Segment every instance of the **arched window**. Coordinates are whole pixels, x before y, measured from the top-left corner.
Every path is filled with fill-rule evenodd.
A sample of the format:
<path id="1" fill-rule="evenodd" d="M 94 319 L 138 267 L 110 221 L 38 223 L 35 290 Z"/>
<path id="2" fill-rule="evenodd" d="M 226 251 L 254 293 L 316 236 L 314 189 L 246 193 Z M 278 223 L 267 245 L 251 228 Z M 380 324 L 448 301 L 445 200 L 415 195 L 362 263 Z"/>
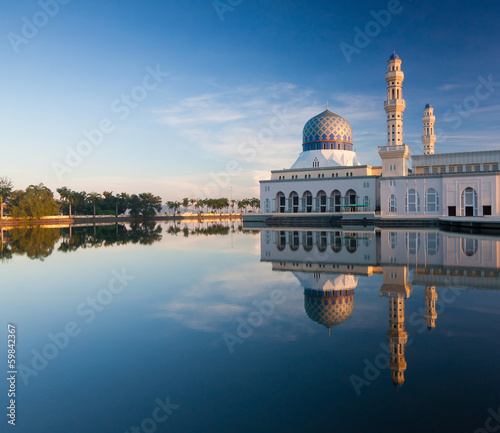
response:
<path id="1" fill-rule="evenodd" d="M 276 196 L 276 203 L 277 209 L 275 210 L 279 213 L 285 213 L 286 205 L 286 200 L 285 196 L 283 192 L 278 192 Z"/>
<path id="2" fill-rule="evenodd" d="M 408 233 L 406 233 L 406 242 L 409 254 L 416 254 L 420 247 L 420 233 L 412 232 Z"/>
<path id="3" fill-rule="evenodd" d="M 319 167 L 319 161 L 317 157 L 315 157 L 313 161 L 313 165 L 312 163 L 313 168 Z"/>
<path id="4" fill-rule="evenodd" d="M 392 213 L 396 213 L 397 211 L 397 200 L 395 195 L 393 194 L 392 194 L 389 199 L 389 212 Z"/>
<path id="5" fill-rule="evenodd" d="M 353 189 L 349 189 L 346 193 L 345 198 L 345 203 L 351 213 L 356 211 L 357 197 L 356 193 Z"/>
<path id="6" fill-rule="evenodd" d="M 283 251 L 285 249 L 286 245 L 286 232 L 284 231 L 280 231 L 278 235 L 276 240 L 277 244 L 277 248 L 279 251 Z"/>
<path id="7" fill-rule="evenodd" d="M 271 212 L 270 209 L 270 201 L 271 200 L 267 199 L 265 201 L 265 211 L 266 213 L 270 213 Z"/>
<path id="8" fill-rule="evenodd" d="M 302 212 L 312 213 L 313 198 L 312 193 L 309 191 L 305 191 L 302 197 Z"/>
<path id="9" fill-rule="evenodd" d="M 304 250 L 308 252 L 312 250 L 313 246 L 313 236 L 311 231 L 306 231 L 308 232 L 303 232 L 303 246 Z"/>
<path id="10" fill-rule="evenodd" d="M 299 207 L 299 197 L 297 193 L 298 192 L 292 191 L 289 196 L 289 207 L 288 211 L 294 213 L 298 213 Z"/>
<path id="11" fill-rule="evenodd" d="M 357 249 L 358 244 L 357 235 L 356 233 L 346 233 L 346 237 L 345 242 L 346 250 L 350 253 L 354 253 Z"/>
<path id="12" fill-rule="evenodd" d="M 477 194 L 473 188 L 469 187 L 464 189 L 461 195 L 461 200 L 462 216 L 477 216 L 477 209 L 478 203 Z"/>
<path id="13" fill-rule="evenodd" d="M 341 194 L 339 190 L 334 190 L 332 193 L 331 197 L 333 198 L 333 212 L 341 212 L 341 206 L 342 198 Z"/>
<path id="14" fill-rule="evenodd" d="M 418 192 L 415 191 L 415 189 L 410 189 L 407 194 L 405 201 L 405 212 L 420 212 L 420 198 Z"/>
<path id="15" fill-rule="evenodd" d="M 462 238 L 461 241 L 461 248 L 464 254 L 468 256 L 472 256 L 476 254 L 478 247 L 478 240 L 473 238 Z"/>
<path id="16" fill-rule="evenodd" d="M 321 232 L 316 232 L 317 238 L 317 247 L 320 252 L 325 252 L 327 248 L 327 233 L 323 231 Z"/>
<path id="17" fill-rule="evenodd" d="M 430 255 L 434 255 L 438 252 L 439 248 L 439 233 L 435 232 L 429 232 L 431 233 L 426 233 L 426 249 L 428 254 Z"/>
<path id="18" fill-rule="evenodd" d="M 390 232 L 389 235 L 389 244 L 392 249 L 395 249 L 397 245 L 397 232 Z"/>
<path id="19" fill-rule="evenodd" d="M 297 251 L 299 247 L 300 242 L 299 233 L 298 231 L 293 231 L 295 232 L 290 232 L 290 240 L 289 245 L 290 243 L 290 249 L 293 251 Z"/>
<path id="20" fill-rule="evenodd" d="M 369 210 L 370 200 L 369 196 L 365 196 L 363 200 L 364 210 L 367 211 Z"/>
<path id="21" fill-rule="evenodd" d="M 331 247 L 333 251 L 337 253 L 341 251 L 342 247 L 342 239 L 341 232 L 337 231 L 331 233 Z"/>
<path id="22" fill-rule="evenodd" d="M 438 193 L 435 189 L 431 188 L 427 190 L 426 197 L 426 211 L 429 212 L 438 212 L 439 210 L 439 197 Z"/>
<path id="23" fill-rule="evenodd" d="M 326 212 L 327 204 L 327 198 L 326 193 L 322 190 L 321 190 L 317 193 L 316 198 L 316 202 L 315 211 L 318 212 Z"/>

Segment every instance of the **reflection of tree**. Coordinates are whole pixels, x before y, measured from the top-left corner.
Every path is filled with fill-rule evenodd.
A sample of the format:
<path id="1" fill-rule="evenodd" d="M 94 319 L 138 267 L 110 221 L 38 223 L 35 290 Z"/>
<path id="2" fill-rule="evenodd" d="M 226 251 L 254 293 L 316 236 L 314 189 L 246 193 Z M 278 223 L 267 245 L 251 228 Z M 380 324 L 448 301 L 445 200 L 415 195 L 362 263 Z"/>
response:
<path id="1" fill-rule="evenodd" d="M 26 254 L 30 259 L 38 259 L 43 261 L 45 258 L 52 254 L 56 243 L 60 238 L 60 234 L 59 229 L 49 229 L 38 227 L 27 228 L 26 226 L 21 228 L 15 228 L 9 231 L 9 240 L 3 251 L 8 250 L 11 256 L 15 254 L 20 255 Z"/>
<path id="2" fill-rule="evenodd" d="M 114 245 L 124 245 L 130 243 L 138 243 L 144 245 L 150 245 L 162 239 L 161 233 L 162 227 L 154 222 L 146 222 L 142 223 L 135 223 L 131 224 L 129 230 L 125 225 L 101 226 L 89 226 L 72 228 L 70 237 L 69 229 L 62 229 L 63 241 L 58 251 L 67 252 L 74 251 L 80 248 L 91 248 L 106 247 Z"/>
<path id="3" fill-rule="evenodd" d="M 54 229 L 39 227 L 29 228 L 25 227 L 9 230 L 7 242 L 0 248 L 0 259 L 5 260 L 11 259 L 13 255 L 26 255 L 30 258 L 42 260 L 52 254 L 57 242 L 61 241 L 57 251 L 66 253 L 75 251 L 81 248 L 93 248 L 106 247 L 114 245 L 124 245 L 130 243 L 138 243 L 144 245 L 150 245 L 162 239 L 162 226 L 152 222 L 139 224 L 134 222 L 128 229 L 125 225 L 94 226 L 76 227 L 60 229 Z"/>

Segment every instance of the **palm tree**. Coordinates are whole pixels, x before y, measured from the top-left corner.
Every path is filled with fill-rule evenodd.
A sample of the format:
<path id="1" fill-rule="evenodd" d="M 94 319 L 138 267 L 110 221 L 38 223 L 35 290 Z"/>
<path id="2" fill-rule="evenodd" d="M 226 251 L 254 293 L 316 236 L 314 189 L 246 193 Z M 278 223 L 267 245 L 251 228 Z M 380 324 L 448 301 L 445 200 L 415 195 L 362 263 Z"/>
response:
<path id="1" fill-rule="evenodd" d="M 189 202 L 190 202 L 189 198 L 184 198 L 182 202 L 182 206 L 184 207 L 184 212 L 186 212 L 188 207 L 189 207 Z"/>
<path id="2" fill-rule="evenodd" d="M 115 216 L 118 217 L 118 204 L 121 203 L 127 203 L 127 202 L 130 197 L 128 193 L 122 192 L 121 194 L 117 194 L 116 199 L 116 209 Z M 125 211 L 126 213 L 126 208 Z"/>
<path id="3" fill-rule="evenodd" d="M 12 186 L 12 181 L 6 177 L 2 177 L 1 179 L 0 177 L 0 219 L 3 219 L 3 211 L 6 204 L 9 199 L 10 195 L 11 194 L 13 185 Z"/>
<path id="4" fill-rule="evenodd" d="M 56 191 L 58 192 L 60 196 L 62 201 L 67 202 L 68 202 L 69 206 L 69 215 L 70 219 L 72 215 L 71 211 L 71 207 L 72 203 L 74 200 L 74 192 L 66 187 L 61 187 L 63 188 L 58 188 Z"/>
<path id="5" fill-rule="evenodd" d="M 96 201 L 100 198 L 102 197 L 101 194 L 94 192 L 92 192 L 87 194 L 86 198 L 90 200 L 93 204 L 93 213 L 94 219 L 96 216 Z"/>

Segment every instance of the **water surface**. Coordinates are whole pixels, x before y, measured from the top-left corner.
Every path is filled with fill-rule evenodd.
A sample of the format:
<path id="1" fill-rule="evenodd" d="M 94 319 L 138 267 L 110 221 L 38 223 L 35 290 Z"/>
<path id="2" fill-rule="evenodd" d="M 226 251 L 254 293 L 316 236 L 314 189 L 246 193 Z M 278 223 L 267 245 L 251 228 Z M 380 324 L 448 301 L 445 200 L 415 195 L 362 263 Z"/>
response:
<path id="1" fill-rule="evenodd" d="M 359 432 L 472 432 L 484 426 L 491 409 L 498 413 L 500 384 L 498 335 L 500 330 L 500 243 L 498 238 L 478 235 L 460 235 L 436 231 L 372 230 L 350 231 L 245 231 L 236 222 L 213 224 L 161 224 L 58 228 L 13 229 L 3 232 L 1 255 L 2 299 L 0 309 L 6 331 L 8 321 L 17 325 L 19 362 L 17 432 L 129 432 L 136 425 L 140 431 L 190 432 L 301 432 L 322 431 Z M 7 407 L 7 386 L 0 388 L 1 403 Z M 157 410 L 158 401 L 166 403 L 168 416 Z M 6 363 L 6 336 L 0 354 Z"/>

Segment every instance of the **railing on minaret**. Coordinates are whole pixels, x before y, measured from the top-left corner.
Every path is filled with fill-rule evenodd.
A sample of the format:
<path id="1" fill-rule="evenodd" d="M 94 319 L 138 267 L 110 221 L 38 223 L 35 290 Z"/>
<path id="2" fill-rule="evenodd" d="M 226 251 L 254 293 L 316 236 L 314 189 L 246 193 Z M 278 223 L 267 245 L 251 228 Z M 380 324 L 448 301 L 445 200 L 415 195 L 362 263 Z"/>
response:
<path id="1" fill-rule="evenodd" d="M 433 114 L 433 108 L 429 102 L 425 107 L 424 112 L 424 116 L 422 117 L 424 132 L 421 138 L 423 144 L 424 150 L 424 154 L 434 154 L 434 145 L 436 141 L 436 136 L 434 132 L 435 117 Z"/>

